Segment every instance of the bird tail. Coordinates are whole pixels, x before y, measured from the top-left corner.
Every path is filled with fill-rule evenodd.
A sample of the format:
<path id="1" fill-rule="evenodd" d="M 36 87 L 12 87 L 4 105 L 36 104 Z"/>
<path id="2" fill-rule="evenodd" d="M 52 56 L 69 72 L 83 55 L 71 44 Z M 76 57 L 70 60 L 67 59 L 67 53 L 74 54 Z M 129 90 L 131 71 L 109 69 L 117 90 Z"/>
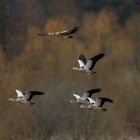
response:
<path id="1" fill-rule="evenodd" d="M 34 102 L 30 102 L 30 105 L 34 105 L 35 103 Z"/>

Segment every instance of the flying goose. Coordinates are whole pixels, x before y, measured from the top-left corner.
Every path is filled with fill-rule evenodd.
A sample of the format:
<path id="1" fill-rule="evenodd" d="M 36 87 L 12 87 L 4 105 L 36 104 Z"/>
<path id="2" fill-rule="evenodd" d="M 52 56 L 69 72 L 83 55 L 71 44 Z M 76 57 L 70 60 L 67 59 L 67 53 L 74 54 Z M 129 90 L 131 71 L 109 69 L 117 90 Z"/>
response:
<path id="1" fill-rule="evenodd" d="M 84 108 L 93 109 L 98 109 L 102 111 L 107 111 L 107 109 L 106 108 L 102 108 L 105 102 L 108 102 L 113 103 L 113 100 L 108 98 L 102 97 L 96 97 L 96 100 L 92 99 L 93 98 L 88 97 L 89 103 L 88 105 L 81 105 L 80 108 Z"/>
<path id="2" fill-rule="evenodd" d="M 78 67 L 73 67 L 72 69 L 76 71 L 82 72 L 93 75 L 95 73 L 97 73 L 92 71 L 97 61 L 99 61 L 102 57 L 103 59 L 104 53 L 101 53 L 91 58 L 86 62 L 86 59 L 84 55 L 82 54 L 79 56 L 78 61 L 79 65 L 79 69 Z"/>
<path id="3" fill-rule="evenodd" d="M 58 32 L 54 32 L 42 33 L 37 34 L 40 36 L 47 36 L 45 35 L 52 36 L 56 36 L 60 37 L 69 38 L 69 39 L 73 38 L 73 34 L 78 31 L 79 27 L 75 27 L 70 30 L 66 30 Z"/>
<path id="4" fill-rule="evenodd" d="M 91 95 L 93 94 L 101 91 L 101 89 L 92 89 L 90 90 L 89 90 L 84 93 L 83 94 L 82 96 L 76 95 L 78 94 L 73 94 L 73 96 L 77 99 L 75 100 L 70 100 L 70 103 L 75 103 L 80 104 L 89 103 L 88 98 L 89 97 L 93 96 Z"/>
<path id="5" fill-rule="evenodd" d="M 16 90 L 17 98 L 9 98 L 9 101 L 22 103 L 23 104 L 30 104 L 31 105 L 35 103 L 31 102 L 31 98 L 32 99 L 34 95 L 42 95 L 45 93 L 38 91 L 33 91 L 23 92 L 17 89 L 16 88 L 15 92 Z"/>

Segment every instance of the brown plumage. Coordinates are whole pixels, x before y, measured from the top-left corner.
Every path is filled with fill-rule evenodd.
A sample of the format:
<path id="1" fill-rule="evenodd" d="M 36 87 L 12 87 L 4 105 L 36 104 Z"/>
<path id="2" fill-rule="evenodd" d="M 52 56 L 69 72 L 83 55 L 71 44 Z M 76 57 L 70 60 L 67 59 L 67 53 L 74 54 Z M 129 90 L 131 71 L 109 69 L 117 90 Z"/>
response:
<path id="1" fill-rule="evenodd" d="M 9 98 L 9 101 L 18 102 L 24 104 L 28 104 L 32 105 L 35 103 L 31 102 L 31 98 L 32 100 L 33 96 L 38 95 L 44 95 L 44 93 L 39 91 L 31 91 L 23 92 L 19 90 L 15 89 L 17 90 L 15 90 L 17 94 L 17 98 Z"/>
<path id="2" fill-rule="evenodd" d="M 79 29 L 79 27 L 75 27 L 69 30 L 66 30 L 58 32 L 52 32 L 44 33 L 40 33 L 37 35 L 42 36 L 47 36 L 45 35 L 50 36 L 56 36 L 70 39 L 73 38 L 73 34 L 77 32 Z"/>

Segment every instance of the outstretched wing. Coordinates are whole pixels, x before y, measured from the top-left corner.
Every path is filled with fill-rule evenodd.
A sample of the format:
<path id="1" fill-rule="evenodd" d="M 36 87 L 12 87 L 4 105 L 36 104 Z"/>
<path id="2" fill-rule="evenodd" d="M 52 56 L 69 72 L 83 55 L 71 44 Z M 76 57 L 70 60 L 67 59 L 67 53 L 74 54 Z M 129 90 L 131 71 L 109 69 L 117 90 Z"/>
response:
<path id="1" fill-rule="evenodd" d="M 84 68 L 85 66 L 84 62 L 82 60 L 78 60 L 79 66 L 80 68 Z"/>
<path id="2" fill-rule="evenodd" d="M 83 61 L 84 65 L 86 65 L 86 59 L 84 55 L 82 54 L 81 53 L 78 59 L 79 60 Z"/>
<path id="3" fill-rule="evenodd" d="M 101 90 L 101 89 L 97 88 L 99 89 L 92 89 L 87 91 L 83 94 L 82 99 L 89 99 L 87 98 L 92 96 L 92 94 L 102 91 Z"/>
<path id="4" fill-rule="evenodd" d="M 27 93 L 26 91 L 25 98 L 26 100 L 30 101 L 33 97 L 35 95 L 44 95 L 44 92 L 36 91 L 28 91 Z"/>
<path id="5" fill-rule="evenodd" d="M 86 65 L 86 68 L 90 70 L 92 70 L 98 60 L 99 61 L 102 57 L 103 59 L 104 53 L 102 53 L 100 54 L 95 56 L 89 59 Z"/>
<path id="6" fill-rule="evenodd" d="M 81 98 L 82 97 L 76 94 L 73 94 L 74 98 L 75 96 L 77 100 Z"/>
<path id="7" fill-rule="evenodd" d="M 95 100 L 93 100 L 93 99 L 88 97 L 89 103 L 91 104 L 95 104 Z"/>
<path id="8" fill-rule="evenodd" d="M 24 97 L 24 93 L 21 91 L 16 89 L 15 91 L 16 91 L 18 97 L 21 98 L 19 97 Z"/>
<path id="9" fill-rule="evenodd" d="M 74 34 L 77 30 L 78 32 L 79 27 L 74 27 L 73 29 L 60 32 L 60 35 L 65 35 Z"/>
<path id="10" fill-rule="evenodd" d="M 85 67 L 86 63 L 86 59 L 84 55 L 82 54 L 81 54 L 78 59 L 78 61 L 80 68 Z"/>
<path id="11" fill-rule="evenodd" d="M 98 97 L 96 101 L 96 104 L 100 107 L 102 107 L 105 102 L 108 102 L 113 103 L 113 100 L 108 98 L 102 97 Z"/>

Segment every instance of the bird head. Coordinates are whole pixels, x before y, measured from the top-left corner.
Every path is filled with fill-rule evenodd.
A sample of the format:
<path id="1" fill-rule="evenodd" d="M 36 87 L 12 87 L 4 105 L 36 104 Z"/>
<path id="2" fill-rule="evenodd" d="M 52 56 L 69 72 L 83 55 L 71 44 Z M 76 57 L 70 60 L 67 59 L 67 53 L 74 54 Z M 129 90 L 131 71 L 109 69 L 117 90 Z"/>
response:
<path id="1" fill-rule="evenodd" d="M 9 98 L 8 101 L 15 101 L 15 99 L 13 98 Z"/>
<path id="2" fill-rule="evenodd" d="M 76 67 L 75 67 L 74 67 L 71 69 L 76 71 L 80 69 Z"/>

